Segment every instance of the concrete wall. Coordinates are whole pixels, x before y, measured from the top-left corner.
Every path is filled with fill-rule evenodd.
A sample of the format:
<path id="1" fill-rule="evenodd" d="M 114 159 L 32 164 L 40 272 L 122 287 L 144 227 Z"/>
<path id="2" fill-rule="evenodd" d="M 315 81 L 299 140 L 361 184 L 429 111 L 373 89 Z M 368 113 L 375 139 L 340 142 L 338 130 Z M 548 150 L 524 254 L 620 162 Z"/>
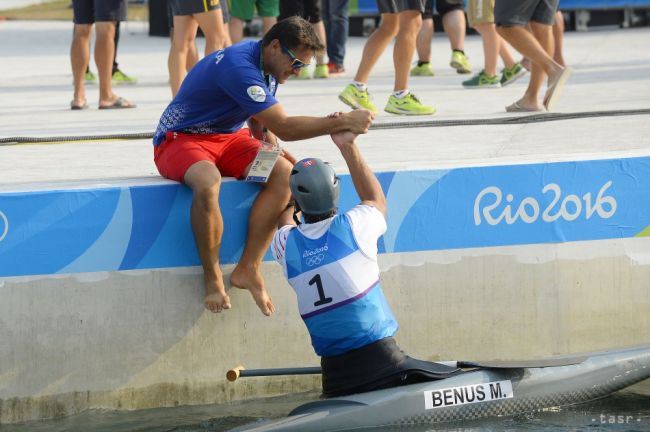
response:
<path id="1" fill-rule="evenodd" d="M 197 268 L 65 275 L 53 278 L 6 278 L 0 289 L 0 339 L 0 422 L 7 423 L 68 415 L 90 408 L 138 409 L 189 404 L 208 404 L 315 389 L 320 385 L 318 377 L 286 378 L 246 378 L 231 384 L 224 379 L 227 369 L 242 364 L 251 368 L 318 365 L 297 312 L 294 295 L 275 263 L 264 263 L 264 273 L 278 310 L 270 319 L 261 315 L 246 291 L 230 290 L 234 309 L 216 316 L 203 310 L 201 276 Z M 426 359 L 494 359 L 529 358 L 650 343 L 650 237 L 635 239 L 381 255 L 382 286 L 401 326 L 396 339 L 410 355 Z"/>
<path id="2" fill-rule="evenodd" d="M 203 310 L 201 277 L 187 221 L 188 192 L 179 186 L 165 183 L 158 187 L 0 194 L 0 424 L 73 414 L 89 408 L 135 409 L 192 404 L 218 403 L 319 388 L 319 377 L 251 378 L 228 384 L 224 373 L 239 363 L 251 368 L 317 365 L 306 331 L 298 316 L 294 295 L 274 262 L 264 262 L 262 270 L 278 311 L 271 318 L 261 315 L 247 291 L 230 289 L 234 309 L 215 316 Z M 529 358 L 650 343 L 650 239 L 648 235 L 650 196 L 650 158 L 621 160 L 381 174 L 380 179 L 389 199 L 389 230 L 379 243 L 383 288 L 401 326 L 396 339 L 408 354 L 425 359 L 498 359 Z M 239 198 L 224 208 L 230 229 L 224 245 L 226 279 L 240 252 L 245 226 L 235 224 L 249 205 L 256 188 L 235 182 L 225 185 L 222 196 Z M 356 202 L 348 178 L 344 178 L 343 210 Z M 496 187 L 503 191 L 500 205 L 494 192 Z M 533 201 L 541 206 L 535 216 Z M 548 185 L 558 187 L 542 193 Z"/>

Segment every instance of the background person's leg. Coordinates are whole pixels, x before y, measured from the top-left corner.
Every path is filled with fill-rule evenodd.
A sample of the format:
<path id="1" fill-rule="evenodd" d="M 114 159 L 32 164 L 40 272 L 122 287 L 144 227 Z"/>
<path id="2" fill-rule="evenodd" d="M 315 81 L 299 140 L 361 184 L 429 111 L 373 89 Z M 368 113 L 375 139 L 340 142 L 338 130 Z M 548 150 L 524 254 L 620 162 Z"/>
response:
<path id="1" fill-rule="evenodd" d="M 99 105 L 104 106 L 111 105 L 117 98 L 112 89 L 112 67 L 115 48 L 114 44 L 115 22 L 102 21 L 96 23 L 96 38 L 94 54 L 95 60 L 98 70 L 99 84 L 100 92 Z"/>
<path id="2" fill-rule="evenodd" d="M 393 58 L 395 73 L 394 91 L 404 90 L 408 89 L 409 71 L 416 45 L 416 41 L 422 24 L 421 12 L 416 10 L 408 10 L 398 13 L 399 29 L 396 38 L 393 54 Z"/>
<path id="3" fill-rule="evenodd" d="M 377 29 L 373 32 L 367 40 L 363 50 L 362 57 L 354 79 L 358 82 L 367 83 L 371 72 L 374 66 L 383 53 L 387 46 L 397 34 L 399 29 L 399 23 L 397 14 L 382 14 L 381 22 Z"/>
<path id="4" fill-rule="evenodd" d="M 205 55 L 226 47 L 226 39 L 224 38 L 225 30 L 222 11 L 220 9 L 216 9 L 210 11 L 199 13 L 193 15 L 194 19 L 198 22 L 198 26 L 202 29 L 205 37 Z"/>
<path id="5" fill-rule="evenodd" d="M 89 43 L 92 30 L 92 24 L 74 24 L 72 41 L 70 51 L 71 66 L 73 75 L 73 81 L 74 91 L 71 106 L 76 107 L 83 107 L 86 103 L 85 85 L 84 84 L 86 71 L 90 58 L 90 52 Z"/>
<path id="6" fill-rule="evenodd" d="M 173 97 L 175 97 L 187 72 L 187 58 L 190 47 L 194 44 L 198 23 L 192 16 L 174 16 L 174 35 L 170 49 L 168 60 L 168 65 L 171 91 Z"/>

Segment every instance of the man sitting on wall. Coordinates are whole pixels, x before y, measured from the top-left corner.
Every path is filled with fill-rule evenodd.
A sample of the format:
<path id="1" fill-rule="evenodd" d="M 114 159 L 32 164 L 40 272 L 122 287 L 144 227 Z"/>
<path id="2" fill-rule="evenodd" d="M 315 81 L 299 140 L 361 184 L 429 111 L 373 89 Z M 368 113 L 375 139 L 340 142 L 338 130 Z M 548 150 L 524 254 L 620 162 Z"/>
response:
<path id="1" fill-rule="evenodd" d="M 375 116 L 366 110 L 357 110 L 335 117 L 288 116 L 275 97 L 277 85 L 298 74 L 323 47 L 310 24 L 302 18 L 291 17 L 274 25 L 261 41 L 245 41 L 206 56 L 188 74 L 175 97 L 163 113 L 153 138 L 155 163 L 160 173 L 167 178 L 185 183 L 192 191 L 191 222 L 199 257 L 204 271 L 205 307 L 215 313 L 231 307 L 219 265 L 219 251 L 224 227 L 219 206 L 219 193 L 222 175 L 245 179 L 253 163 L 261 153 L 268 160 L 277 150 L 263 146 L 263 141 L 276 145 L 275 135 L 286 141 L 300 140 L 347 130 L 365 134 Z M 275 308 L 265 288 L 260 271 L 261 262 L 270 242 L 279 216 L 289 198 L 289 176 L 292 158 L 284 153 L 266 175 L 250 213 L 246 243 L 242 256 L 230 278 L 233 286 L 249 290 L 262 313 L 270 316 Z M 246 120 L 250 129 L 241 128 Z"/>

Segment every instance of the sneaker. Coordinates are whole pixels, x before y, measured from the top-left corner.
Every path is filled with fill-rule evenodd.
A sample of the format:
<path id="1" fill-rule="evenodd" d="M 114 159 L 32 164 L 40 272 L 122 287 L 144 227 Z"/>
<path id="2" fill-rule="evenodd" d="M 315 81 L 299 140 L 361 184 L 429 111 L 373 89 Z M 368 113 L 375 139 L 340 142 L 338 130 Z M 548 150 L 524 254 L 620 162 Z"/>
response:
<path id="1" fill-rule="evenodd" d="M 97 82 L 97 78 L 95 74 L 91 71 L 87 71 L 84 78 L 86 84 L 93 84 Z"/>
<path id="2" fill-rule="evenodd" d="M 436 110 L 431 106 L 424 105 L 418 100 L 416 96 L 411 93 L 409 93 L 401 99 L 399 99 L 393 95 L 391 95 L 385 108 L 385 111 L 393 114 L 410 115 L 432 115 Z"/>
<path id="3" fill-rule="evenodd" d="M 515 81 L 519 78 L 526 74 L 527 71 L 523 65 L 519 62 L 514 64 L 512 68 L 509 69 L 505 67 L 502 71 L 502 76 L 500 82 L 502 87 L 510 84 Z"/>
<path id="4" fill-rule="evenodd" d="M 345 73 L 345 70 L 343 66 L 335 63 L 328 63 L 328 71 L 330 76 L 336 76 L 341 75 Z"/>
<path id="5" fill-rule="evenodd" d="M 329 72 L 328 65 L 326 64 L 317 64 L 315 68 L 313 76 L 314 78 L 319 79 L 328 78 L 329 76 Z"/>
<path id="6" fill-rule="evenodd" d="M 490 76 L 486 75 L 484 70 L 481 70 L 480 72 L 470 79 L 462 82 L 463 87 L 468 88 L 497 88 L 501 87 L 500 79 L 498 75 Z"/>
<path id="7" fill-rule="evenodd" d="M 308 67 L 302 67 L 300 70 L 298 75 L 294 77 L 297 79 L 304 80 L 312 79 L 311 78 L 310 72 L 308 68 Z"/>
<path id="8" fill-rule="evenodd" d="M 355 109 L 359 108 L 363 108 L 368 110 L 376 114 L 378 111 L 376 107 L 372 101 L 369 94 L 367 90 L 363 91 L 358 90 L 354 84 L 350 84 L 345 87 L 342 93 L 339 94 L 339 99 L 344 103 Z"/>
<path id="9" fill-rule="evenodd" d="M 434 74 L 431 63 L 423 63 L 425 64 L 417 65 L 417 64 L 411 69 L 410 74 L 412 76 L 434 76 Z"/>
<path id="10" fill-rule="evenodd" d="M 470 65 L 467 57 L 462 53 L 458 51 L 453 51 L 451 57 L 450 66 L 455 69 L 456 69 L 457 73 L 462 74 L 466 74 L 471 73 L 471 65 Z"/>
<path id="11" fill-rule="evenodd" d="M 122 71 L 118 69 L 113 73 L 112 78 L 112 83 L 117 85 L 122 84 L 133 84 L 137 83 L 137 78 L 133 77 L 134 76 L 129 76 L 122 72 Z"/>

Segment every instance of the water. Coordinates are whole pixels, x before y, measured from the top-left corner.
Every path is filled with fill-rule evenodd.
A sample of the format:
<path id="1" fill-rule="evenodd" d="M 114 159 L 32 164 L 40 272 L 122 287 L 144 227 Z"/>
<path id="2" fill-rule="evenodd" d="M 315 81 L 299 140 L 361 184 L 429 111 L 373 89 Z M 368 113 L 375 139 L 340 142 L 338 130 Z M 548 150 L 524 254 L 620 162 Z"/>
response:
<path id="1" fill-rule="evenodd" d="M 64 432 L 81 431 L 104 432 L 209 432 L 226 431 L 234 427 L 267 418 L 283 417 L 295 406 L 317 398 L 318 392 L 311 392 L 294 395 L 262 399 L 216 406 L 182 407 L 154 409 L 129 412 L 94 410 L 62 419 L 0 426 L 1 432 Z M 596 432 L 601 431 L 650 431 L 650 380 L 641 383 L 603 399 L 586 404 L 511 418 L 467 422 L 445 425 L 413 427 L 407 431 L 420 432 L 434 432 L 539 431 L 543 432 L 574 431 Z M 382 428 L 374 432 L 394 430 Z"/>

